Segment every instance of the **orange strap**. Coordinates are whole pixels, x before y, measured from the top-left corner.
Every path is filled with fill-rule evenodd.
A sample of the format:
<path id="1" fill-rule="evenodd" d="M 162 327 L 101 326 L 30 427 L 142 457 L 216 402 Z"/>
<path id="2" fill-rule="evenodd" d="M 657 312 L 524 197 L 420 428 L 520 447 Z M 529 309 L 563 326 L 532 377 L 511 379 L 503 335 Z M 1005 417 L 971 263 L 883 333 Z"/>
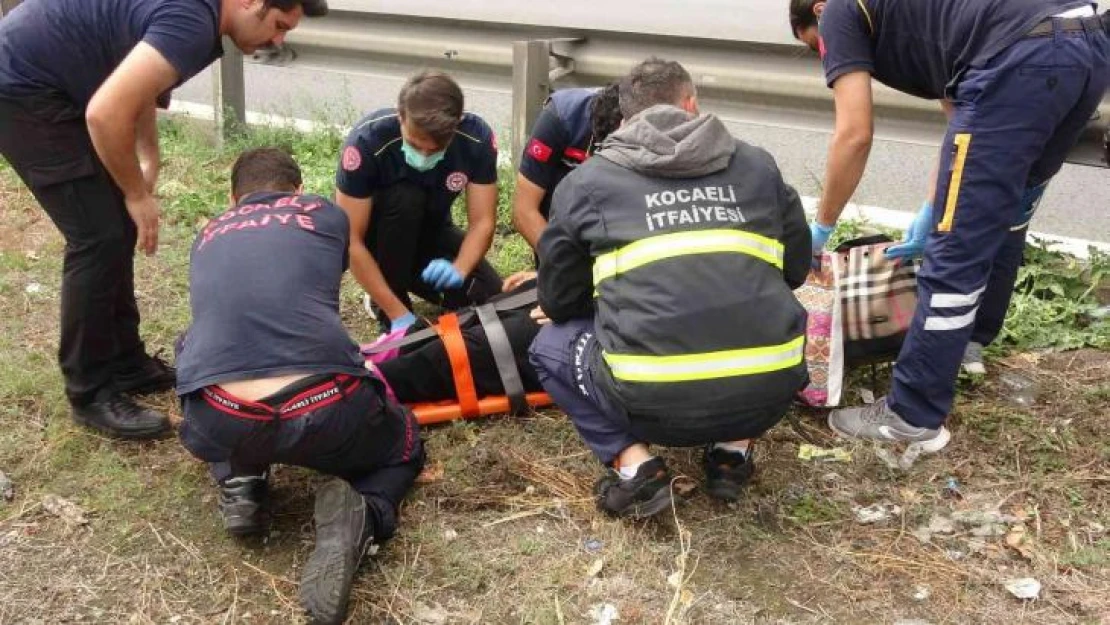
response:
<path id="1" fill-rule="evenodd" d="M 437 333 L 442 339 L 451 364 L 457 397 L 463 418 L 471 418 L 479 416 L 480 412 L 477 394 L 472 375 L 469 361 L 457 314 L 450 313 L 440 317 L 435 327 Z"/>
<path id="2" fill-rule="evenodd" d="M 459 404 L 450 401 L 440 402 L 409 404 L 421 426 L 448 422 L 464 418 Z M 478 401 L 479 411 L 478 417 L 507 413 L 510 409 L 509 399 L 505 396 L 484 397 Z M 536 392 L 526 394 L 526 400 L 531 407 L 540 408 L 552 405 L 553 402 L 548 394 L 543 392 Z"/>

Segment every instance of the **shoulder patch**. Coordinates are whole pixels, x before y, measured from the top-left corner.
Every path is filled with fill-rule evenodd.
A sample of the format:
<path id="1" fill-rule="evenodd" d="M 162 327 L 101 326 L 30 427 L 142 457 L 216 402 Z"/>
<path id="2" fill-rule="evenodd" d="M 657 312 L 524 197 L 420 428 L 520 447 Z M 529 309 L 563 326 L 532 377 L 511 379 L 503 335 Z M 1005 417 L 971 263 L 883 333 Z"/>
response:
<path id="1" fill-rule="evenodd" d="M 342 168 L 346 171 L 352 172 L 358 170 L 361 165 L 362 159 L 360 151 L 354 146 L 346 146 L 342 154 Z"/>
<path id="2" fill-rule="evenodd" d="M 529 156 L 538 161 L 543 163 L 547 163 L 553 151 L 552 148 L 536 138 L 532 138 L 527 147 L 526 151 Z"/>

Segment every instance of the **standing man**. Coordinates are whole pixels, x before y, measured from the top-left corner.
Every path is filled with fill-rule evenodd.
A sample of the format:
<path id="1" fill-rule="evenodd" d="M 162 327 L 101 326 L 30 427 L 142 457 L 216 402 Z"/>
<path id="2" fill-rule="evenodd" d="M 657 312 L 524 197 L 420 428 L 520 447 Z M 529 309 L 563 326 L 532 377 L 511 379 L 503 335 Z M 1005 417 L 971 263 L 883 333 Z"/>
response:
<path id="1" fill-rule="evenodd" d="M 871 78 L 911 95 L 940 100 L 950 122 L 940 154 L 933 196 L 916 216 L 903 245 L 892 248 L 891 255 L 907 257 L 924 251 L 915 317 L 896 364 L 891 394 L 869 406 L 832 411 L 829 426 L 843 436 L 889 441 L 926 442 L 928 450 L 938 450 L 949 440 L 944 424 L 954 399 L 956 377 L 970 339 L 989 342 L 1001 327 L 1022 255 L 1026 228 L 1041 194 L 1099 105 L 1110 78 L 1110 12 L 1099 17 L 1088 0 L 790 0 L 790 22 L 795 36 L 821 55 L 827 83 L 833 90 L 837 124 L 830 144 L 825 184 L 812 229 L 813 251 L 819 253 L 862 176 L 873 138 Z"/>
<path id="2" fill-rule="evenodd" d="M 574 88 L 555 91 L 550 97 L 535 123 L 520 160 L 513 201 L 512 223 L 533 249 L 537 247 L 540 235 L 547 223 L 553 191 L 565 176 L 589 157 L 609 134 L 619 127 L 621 120 L 618 95 L 618 83 L 613 82 L 600 89 Z"/>
<path id="3" fill-rule="evenodd" d="M 568 415 L 591 451 L 615 471 L 598 482 L 598 507 L 614 516 L 646 517 L 671 507 L 670 474 L 663 459 L 651 455 L 648 445 L 705 446 L 706 491 L 718 498 L 734 501 L 753 472 L 750 442 L 782 419 L 807 378 L 804 351 L 806 313 L 790 291 L 803 283 L 809 269 L 810 237 L 798 195 L 784 181 L 771 155 L 732 137 L 717 116 L 699 114 L 692 78 L 680 64 L 652 58 L 636 66 L 620 86 L 620 105 L 625 121 L 595 156 L 571 173 L 555 191 L 550 223 L 540 238 L 539 304 L 552 323 L 543 328 L 531 346 L 531 357 L 544 388 Z"/>
<path id="4" fill-rule="evenodd" d="M 336 178 L 336 202 L 349 214 L 351 226 L 351 271 L 373 302 L 380 325 L 391 332 L 406 328 L 416 321 L 409 292 L 450 309 L 483 302 L 501 290 L 502 280 L 484 257 L 492 243 L 496 222 L 497 199 L 497 151 L 495 135 L 486 122 L 476 115 L 464 111 L 463 93 L 457 83 L 445 73 L 427 70 L 408 79 L 400 91 L 397 107 L 378 110 L 363 118 L 349 134 L 341 156 Z M 467 229 L 465 233 L 451 222 L 451 205 L 462 192 L 466 191 Z"/>
<path id="5" fill-rule="evenodd" d="M 152 255 L 158 244 L 159 201 L 154 194 L 160 165 L 155 107 L 167 107 L 171 90 L 196 74 L 221 55 L 221 36 L 227 35 L 245 53 L 281 41 L 303 16 L 323 16 L 328 8 L 323 0 L 27 0 L 0 21 L 0 150 L 64 236 L 66 245 L 61 294 L 61 332 L 59 359 L 74 420 L 116 438 L 155 438 L 170 431 L 166 416 L 138 405 L 123 393 L 154 392 L 174 387 L 174 369 L 147 355 L 139 333 L 140 318 L 134 294 L 133 263 L 135 248 Z"/>
<path id="6" fill-rule="evenodd" d="M 387 399 L 384 386 L 366 370 L 357 344 L 347 334 L 339 314 L 339 289 L 347 261 L 349 226 L 345 213 L 323 197 L 301 194 L 301 171 L 289 154 L 269 147 L 244 152 L 232 168 L 232 206 L 197 235 L 190 258 L 190 296 L 192 323 L 180 346 L 178 388 L 185 419 L 180 433 L 183 446 L 207 463 L 219 487 L 219 505 L 226 529 L 237 536 L 267 531 L 267 478 L 271 464 L 280 463 L 308 467 L 338 477 L 318 490 L 315 504 L 316 548 L 304 567 L 299 595 L 312 623 L 343 623 L 354 576 L 368 543 L 389 540 L 397 527 L 398 507 L 423 465 L 423 449 L 416 420 L 410 411 Z"/>

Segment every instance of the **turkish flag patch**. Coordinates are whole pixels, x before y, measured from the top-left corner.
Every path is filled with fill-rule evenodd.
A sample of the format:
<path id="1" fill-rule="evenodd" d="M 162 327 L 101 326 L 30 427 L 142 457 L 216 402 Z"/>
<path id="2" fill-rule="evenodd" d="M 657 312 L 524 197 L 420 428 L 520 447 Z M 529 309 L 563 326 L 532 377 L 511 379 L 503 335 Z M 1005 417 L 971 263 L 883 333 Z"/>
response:
<path id="1" fill-rule="evenodd" d="M 548 162 L 553 152 L 552 148 L 535 138 L 533 138 L 529 143 L 526 149 L 526 153 L 534 159 L 540 162 L 544 163 Z"/>

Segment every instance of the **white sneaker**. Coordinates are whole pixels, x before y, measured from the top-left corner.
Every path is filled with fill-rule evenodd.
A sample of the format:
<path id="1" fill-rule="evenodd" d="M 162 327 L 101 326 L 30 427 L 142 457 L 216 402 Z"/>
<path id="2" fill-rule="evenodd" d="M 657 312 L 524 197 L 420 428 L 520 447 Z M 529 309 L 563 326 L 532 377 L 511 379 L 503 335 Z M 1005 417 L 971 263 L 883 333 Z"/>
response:
<path id="1" fill-rule="evenodd" d="M 983 360 L 983 345 L 976 342 L 969 342 L 965 350 L 961 365 L 962 369 L 967 373 L 973 375 L 985 375 L 986 371 Z"/>

